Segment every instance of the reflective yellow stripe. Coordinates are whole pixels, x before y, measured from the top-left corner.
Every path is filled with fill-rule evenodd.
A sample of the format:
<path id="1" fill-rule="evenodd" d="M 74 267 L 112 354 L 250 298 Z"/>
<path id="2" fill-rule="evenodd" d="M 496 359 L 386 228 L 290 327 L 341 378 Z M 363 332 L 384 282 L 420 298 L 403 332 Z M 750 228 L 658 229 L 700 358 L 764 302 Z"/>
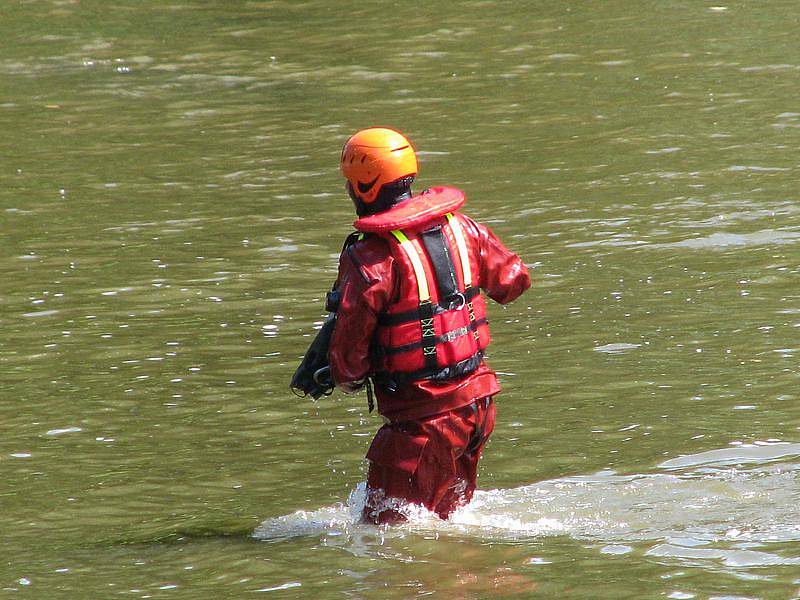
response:
<path id="1" fill-rule="evenodd" d="M 446 217 L 455 237 L 462 268 L 465 288 L 471 287 L 472 282 L 472 277 L 467 246 L 462 230 L 457 218 L 451 213 L 447 213 Z"/>
<path id="2" fill-rule="evenodd" d="M 398 241 L 401 247 L 405 252 L 411 262 L 417 279 L 420 302 L 425 302 L 430 300 L 430 294 L 425 274 L 424 268 L 416 248 L 401 230 L 392 230 L 391 232 Z"/>

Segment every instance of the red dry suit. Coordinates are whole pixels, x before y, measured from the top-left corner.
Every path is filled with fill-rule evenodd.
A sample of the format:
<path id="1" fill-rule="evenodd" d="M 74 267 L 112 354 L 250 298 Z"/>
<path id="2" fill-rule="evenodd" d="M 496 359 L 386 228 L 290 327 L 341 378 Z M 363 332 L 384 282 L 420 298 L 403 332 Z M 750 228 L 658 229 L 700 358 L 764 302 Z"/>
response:
<path id="1" fill-rule="evenodd" d="M 494 408 L 488 399 L 501 390 L 494 372 L 483 362 L 483 353 L 490 340 L 482 291 L 502 305 L 515 299 L 531 285 L 525 264 L 502 244 L 488 228 L 455 211 L 465 203 L 462 191 L 436 187 L 378 214 L 358 219 L 353 225 L 366 235 L 345 248 L 340 258 L 337 288 L 341 297 L 329 352 L 333 380 L 339 384 L 358 381 L 368 376 L 374 377 L 379 412 L 392 423 L 379 432 L 367 456 L 371 460 L 369 485 L 380 481 L 382 488 L 410 501 L 420 503 L 444 516 L 452 509 L 427 499 L 453 496 L 443 488 L 465 486 L 469 497 L 474 486 L 475 465 L 491 426 L 478 443 L 459 442 L 462 455 L 467 445 L 474 446 L 470 454 L 471 466 L 446 469 L 453 472 L 449 482 L 414 482 L 413 488 L 434 490 L 423 499 L 418 492 L 401 493 L 403 485 L 392 483 L 397 477 L 376 471 L 381 466 L 397 470 L 401 481 L 410 480 L 424 462 L 423 451 L 427 446 L 454 455 L 445 442 L 433 444 L 429 434 L 420 434 L 421 423 L 461 418 L 463 427 L 483 430 L 494 421 Z M 476 402 L 483 399 L 482 411 L 478 411 Z M 472 412 L 457 411 L 472 406 Z"/>

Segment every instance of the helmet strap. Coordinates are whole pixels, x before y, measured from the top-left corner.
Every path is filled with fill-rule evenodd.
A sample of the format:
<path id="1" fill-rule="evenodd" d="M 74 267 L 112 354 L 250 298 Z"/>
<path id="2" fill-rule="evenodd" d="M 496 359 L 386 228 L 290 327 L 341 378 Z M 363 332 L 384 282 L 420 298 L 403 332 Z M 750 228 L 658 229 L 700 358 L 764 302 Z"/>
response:
<path id="1" fill-rule="evenodd" d="M 412 198 L 411 185 L 414 180 L 414 174 L 383 185 L 380 189 L 375 201 L 370 203 L 366 203 L 358 197 L 353 189 L 352 185 L 348 181 L 347 190 L 355 206 L 356 212 L 359 217 L 372 215 L 383 212 L 404 201 Z"/>

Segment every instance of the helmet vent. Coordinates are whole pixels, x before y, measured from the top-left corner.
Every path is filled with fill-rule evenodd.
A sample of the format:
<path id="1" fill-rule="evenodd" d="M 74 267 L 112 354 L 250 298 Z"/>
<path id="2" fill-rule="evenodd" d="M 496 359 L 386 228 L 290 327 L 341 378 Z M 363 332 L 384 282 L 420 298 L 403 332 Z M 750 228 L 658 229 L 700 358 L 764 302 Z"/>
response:
<path id="1" fill-rule="evenodd" d="M 407 145 L 393 149 L 391 152 L 397 152 L 403 150 L 404 150 L 410 147 L 411 146 L 407 144 Z"/>

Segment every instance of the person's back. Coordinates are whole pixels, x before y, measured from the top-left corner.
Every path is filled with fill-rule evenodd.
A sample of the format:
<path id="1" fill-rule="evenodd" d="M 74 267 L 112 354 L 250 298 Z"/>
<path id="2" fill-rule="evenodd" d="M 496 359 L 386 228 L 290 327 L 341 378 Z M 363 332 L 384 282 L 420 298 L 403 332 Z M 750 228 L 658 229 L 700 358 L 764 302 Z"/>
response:
<path id="1" fill-rule="evenodd" d="M 512 301 L 531 285 L 527 269 L 486 227 L 457 212 L 465 201 L 463 193 L 451 187 L 434 188 L 414 197 L 409 188 L 418 170 L 412 145 L 398 132 L 383 128 L 370 128 L 353 135 L 344 147 L 341 166 L 359 218 L 354 224 L 360 234 L 350 239 L 341 256 L 337 288 L 340 300 L 329 355 L 333 381 L 346 392 L 358 389 L 368 377 L 374 382 L 379 411 L 388 422 L 378 433 L 367 454 L 370 464 L 365 520 L 378 523 L 402 520 L 402 504 L 421 504 L 445 519 L 456 507 L 469 501 L 475 488 L 477 462 L 495 421 L 492 398 L 500 389 L 495 374 L 483 361 L 490 336 L 482 290 L 502 304 Z"/>

